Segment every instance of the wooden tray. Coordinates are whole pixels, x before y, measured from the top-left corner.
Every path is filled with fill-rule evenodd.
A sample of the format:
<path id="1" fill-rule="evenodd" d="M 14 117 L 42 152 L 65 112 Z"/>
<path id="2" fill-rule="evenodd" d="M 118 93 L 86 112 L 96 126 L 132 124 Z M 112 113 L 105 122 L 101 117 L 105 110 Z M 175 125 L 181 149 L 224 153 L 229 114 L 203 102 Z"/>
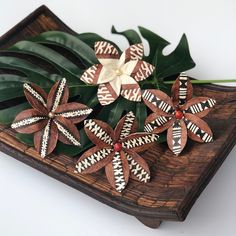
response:
<path id="1" fill-rule="evenodd" d="M 77 158 L 73 158 L 63 155 L 57 155 L 52 154 L 49 158 L 41 159 L 34 149 L 19 142 L 15 137 L 14 131 L 5 126 L 0 126 L 0 150 L 21 161 L 88 195 L 116 209 L 134 216 L 144 224 L 153 228 L 157 228 L 160 224 L 162 220 L 168 220 L 183 221 L 198 197 L 213 176 L 235 144 L 236 140 L 236 88 L 212 85 L 202 86 L 195 86 L 195 93 L 198 95 L 205 95 L 217 99 L 217 106 L 206 119 L 214 132 L 215 140 L 212 144 L 201 144 L 190 142 L 180 158 L 175 158 L 165 144 L 157 145 L 143 154 L 143 155 L 150 165 L 152 181 L 145 185 L 133 180 L 129 183 L 127 188 L 121 195 L 111 188 L 102 172 L 91 175 L 79 175 L 74 173 L 74 167 Z M 37 34 L 50 30 L 59 30 L 68 32 L 73 34 L 74 32 L 68 27 L 45 6 L 41 6 L 7 33 L 0 38 L 0 49 L 6 48 L 18 41 Z M 5 104 L 0 103 L 0 107 L 4 108 Z"/>

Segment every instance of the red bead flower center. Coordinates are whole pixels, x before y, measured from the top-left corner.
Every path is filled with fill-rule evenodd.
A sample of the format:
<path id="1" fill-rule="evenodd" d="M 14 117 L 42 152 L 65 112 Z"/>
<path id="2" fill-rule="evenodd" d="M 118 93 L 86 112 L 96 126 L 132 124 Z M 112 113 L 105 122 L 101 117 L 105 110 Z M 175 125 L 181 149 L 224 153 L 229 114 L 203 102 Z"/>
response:
<path id="1" fill-rule="evenodd" d="M 181 110 L 177 110 L 175 113 L 176 120 L 177 119 L 181 119 L 183 116 L 183 112 Z"/>
<path id="2" fill-rule="evenodd" d="M 122 144 L 118 142 L 114 144 L 114 151 L 117 152 L 121 151 L 122 148 Z"/>

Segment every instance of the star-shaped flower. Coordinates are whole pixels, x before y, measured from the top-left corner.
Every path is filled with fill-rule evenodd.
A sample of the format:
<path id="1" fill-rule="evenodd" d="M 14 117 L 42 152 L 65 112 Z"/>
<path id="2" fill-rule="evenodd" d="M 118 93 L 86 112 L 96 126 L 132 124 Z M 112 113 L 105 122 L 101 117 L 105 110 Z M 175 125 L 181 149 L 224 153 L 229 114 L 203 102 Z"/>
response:
<path id="1" fill-rule="evenodd" d="M 20 133 L 34 133 L 34 144 L 36 149 L 40 154 L 42 158 L 43 158 L 49 154 L 55 149 L 58 139 L 62 142 L 67 144 L 79 146 L 80 144 L 80 138 L 78 130 L 74 124 L 81 122 L 93 111 L 85 105 L 73 102 L 71 103 L 67 103 L 69 95 L 69 91 L 66 82 L 65 77 L 52 86 L 48 96 L 42 88 L 34 84 L 24 84 L 24 93 L 28 101 L 33 108 L 23 111 L 17 115 L 11 127 Z"/>
<path id="2" fill-rule="evenodd" d="M 143 44 L 138 44 L 132 45 L 119 56 L 117 49 L 109 43 L 104 41 L 99 41 L 95 43 L 95 53 L 97 58 L 101 64 L 94 65 L 86 70 L 82 76 L 81 80 L 89 84 L 99 84 L 97 95 L 101 105 L 107 105 L 113 102 L 121 95 L 125 98 L 132 101 L 141 101 L 141 90 L 137 82 L 144 80 L 152 74 L 154 70 L 154 66 L 146 62 L 141 60 L 143 56 Z"/>
<path id="3" fill-rule="evenodd" d="M 96 146 L 85 152 L 79 160 L 76 166 L 77 172 L 86 174 L 98 171 L 101 167 L 105 167 L 106 176 L 111 186 L 120 192 L 126 187 L 130 176 L 141 182 L 147 182 L 150 178 L 150 173 L 148 165 L 138 153 L 148 149 L 157 139 L 159 135 L 147 133 L 133 133 L 136 129 L 137 125 L 134 114 L 130 111 L 121 119 L 114 130 L 107 124 L 101 121 L 92 119 L 86 120 L 84 128 L 86 133 L 89 138 Z"/>
<path id="4" fill-rule="evenodd" d="M 192 98 L 193 92 L 193 88 L 191 83 L 186 74 L 182 73 L 175 82 L 172 87 L 172 99 L 160 90 L 144 90 L 142 96 L 145 103 L 154 113 L 148 116 L 145 122 L 144 130 L 148 132 L 159 133 L 167 130 L 167 144 L 174 154 L 179 155 L 185 146 L 187 141 L 187 136 L 191 139 L 198 142 L 209 142 L 213 141 L 212 132 L 206 122 L 200 119 L 208 114 L 216 102 L 215 100 L 207 97 L 196 97 Z"/>

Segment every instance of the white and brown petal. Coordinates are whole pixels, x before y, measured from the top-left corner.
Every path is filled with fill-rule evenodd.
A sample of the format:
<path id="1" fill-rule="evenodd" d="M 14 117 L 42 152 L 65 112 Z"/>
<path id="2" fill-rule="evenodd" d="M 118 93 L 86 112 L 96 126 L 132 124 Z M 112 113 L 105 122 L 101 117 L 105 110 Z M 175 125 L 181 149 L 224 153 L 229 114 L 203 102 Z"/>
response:
<path id="1" fill-rule="evenodd" d="M 64 143 L 67 144 L 71 145 L 80 146 L 80 137 L 78 129 L 76 127 L 70 120 L 66 119 L 63 117 L 57 116 L 59 117 L 54 118 L 53 121 L 56 125 L 58 130 L 59 136 L 59 140 Z"/>
<path id="2" fill-rule="evenodd" d="M 113 146 L 114 132 L 112 128 L 107 124 L 106 123 L 99 120 L 93 119 L 89 119 L 84 121 L 84 129 L 88 137 L 93 143 L 99 147 L 111 147 Z"/>
<path id="3" fill-rule="evenodd" d="M 57 143 L 58 137 L 58 131 L 57 127 L 54 122 L 50 119 L 45 127 L 41 130 L 35 133 L 34 138 L 34 144 L 36 149 L 39 153 L 42 158 L 43 158 L 52 152 L 55 148 Z"/>
<path id="4" fill-rule="evenodd" d="M 213 140 L 213 135 L 211 130 L 207 123 L 198 117 L 194 115 L 187 113 L 185 115 L 185 121 L 188 132 L 188 136 L 193 140 L 199 142 L 204 143 L 212 142 Z"/>
<path id="5" fill-rule="evenodd" d="M 128 183 L 130 170 L 129 169 L 129 165 L 125 155 L 123 151 L 119 152 L 115 152 L 114 156 L 111 162 L 106 165 L 105 168 L 106 175 L 108 180 L 112 187 L 116 189 L 118 192 L 122 192 L 125 188 L 127 184 Z"/>
<path id="6" fill-rule="evenodd" d="M 202 117 L 206 116 L 212 109 L 216 103 L 217 102 L 213 99 L 206 97 L 197 97 L 189 100 L 182 108 L 185 112 L 193 114 L 201 118 Z"/>
<path id="7" fill-rule="evenodd" d="M 172 98 L 174 105 L 182 105 L 186 103 L 186 102 L 192 98 L 193 92 L 193 88 L 191 82 L 188 78 L 186 74 L 185 73 L 181 73 L 179 77 L 176 80 L 172 87 Z"/>
<path id="8" fill-rule="evenodd" d="M 105 166 L 110 162 L 111 162 L 114 156 L 114 153 L 112 148 L 103 148 L 99 149 L 99 148 L 95 146 L 87 151 L 81 156 L 76 165 L 76 169 L 78 173 L 79 173 L 87 174 L 95 172 L 99 170 Z"/>
<path id="9" fill-rule="evenodd" d="M 40 112 L 46 113 L 47 111 L 47 95 L 45 91 L 40 87 L 32 83 L 32 84 L 25 83 L 23 86 L 24 88 L 24 93 L 28 101 L 31 105 L 34 108 Z"/>
<path id="10" fill-rule="evenodd" d="M 115 134 L 115 138 L 114 138 L 116 141 L 117 142 L 125 138 L 132 133 L 136 131 L 137 127 L 137 121 L 136 121 L 134 113 L 132 111 L 128 113 L 119 121 L 119 122 L 116 127 L 114 132 Z"/>
<path id="11" fill-rule="evenodd" d="M 168 130 L 167 133 L 167 142 L 169 147 L 175 155 L 179 155 L 181 153 L 185 146 L 187 141 L 187 131 L 186 126 L 183 120 L 182 119 L 180 120 L 176 120 Z"/>
<path id="12" fill-rule="evenodd" d="M 143 99 L 145 104 L 154 112 L 160 115 L 167 116 L 172 114 L 174 110 L 173 104 L 169 96 L 163 92 L 159 90 L 152 89 L 148 89 L 143 91 L 142 96 Z"/>
<path id="13" fill-rule="evenodd" d="M 150 147 L 157 141 L 159 136 L 157 134 L 153 134 L 142 132 L 138 133 L 135 133 L 131 134 L 122 140 L 122 147 L 125 149 L 131 149 L 136 152 L 141 152 L 146 150 Z"/>
<path id="14" fill-rule="evenodd" d="M 148 166 L 144 159 L 135 152 L 130 149 L 127 149 L 125 152 L 126 157 L 128 161 L 130 170 L 130 177 L 137 180 L 141 182 L 147 183 L 150 179 L 150 171 Z"/>
<path id="15" fill-rule="evenodd" d="M 50 91 L 48 95 L 47 105 L 48 111 L 55 112 L 57 108 L 59 105 L 67 103 L 69 96 L 69 91 L 66 83 L 66 79 L 65 78 L 61 79 L 61 80 L 54 84 Z"/>
<path id="16" fill-rule="evenodd" d="M 73 103 L 62 104 L 64 105 L 59 105 L 55 113 L 55 116 L 60 116 L 65 118 L 68 119 L 75 124 L 80 122 L 87 118 L 87 117 L 93 110 L 85 105 L 84 104 L 72 102 Z"/>

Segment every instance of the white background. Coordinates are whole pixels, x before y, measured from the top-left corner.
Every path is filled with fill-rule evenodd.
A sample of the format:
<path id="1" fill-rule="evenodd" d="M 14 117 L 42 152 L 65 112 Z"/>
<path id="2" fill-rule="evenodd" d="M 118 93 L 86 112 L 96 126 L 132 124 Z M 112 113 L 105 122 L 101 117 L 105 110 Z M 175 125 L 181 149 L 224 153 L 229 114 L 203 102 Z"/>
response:
<path id="1" fill-rule="evenodd" d="M 2 153 L 0 155 L 0 235 L 7 236 L 49 236 L 53 235 L 62 236 L 87 235 L 110 236 L 143 235 L 176 236 L 180 235 L 193 236 L 236 236 L 236 185 L 235 181 L 236 163 L 236 149 L 235 147 L 222 166 L 194 206 L 184 223 L 164 222 L 159 229 L 155 230 L 145 227 L 134 218 L 112 209 L 61 183 L 23 164 Z M 128 43 L 120 36 L 110 36 L 110 28 L 113 23 L 118 30 L 123 30 L 141 25 L 154 31 L 172 43 L 165 51 L 169 52 L 175 48 L 183 32 L 187 34 L 193 58 L 198 66 L 188 74 L 199 79 L 225 79 L 236 78 L 236 2 L 232 0 L 200 0 L 196 1 L 182 0 L 167 0 L 163 1 L 157 0 L 134 0 L 119 0 L 115 1 L 103 0 L 94 1 L 86 0 L 64 1 L 60 0 L 36 1 L 31 0 L 12 1 L 0 0 L 0 36 L 8 30 L 39 6 L 45 4 L 68 25 L 77 32 L 85 32 L 89 31 L 98 33 L 117 42 L 124 49 Z"/>

